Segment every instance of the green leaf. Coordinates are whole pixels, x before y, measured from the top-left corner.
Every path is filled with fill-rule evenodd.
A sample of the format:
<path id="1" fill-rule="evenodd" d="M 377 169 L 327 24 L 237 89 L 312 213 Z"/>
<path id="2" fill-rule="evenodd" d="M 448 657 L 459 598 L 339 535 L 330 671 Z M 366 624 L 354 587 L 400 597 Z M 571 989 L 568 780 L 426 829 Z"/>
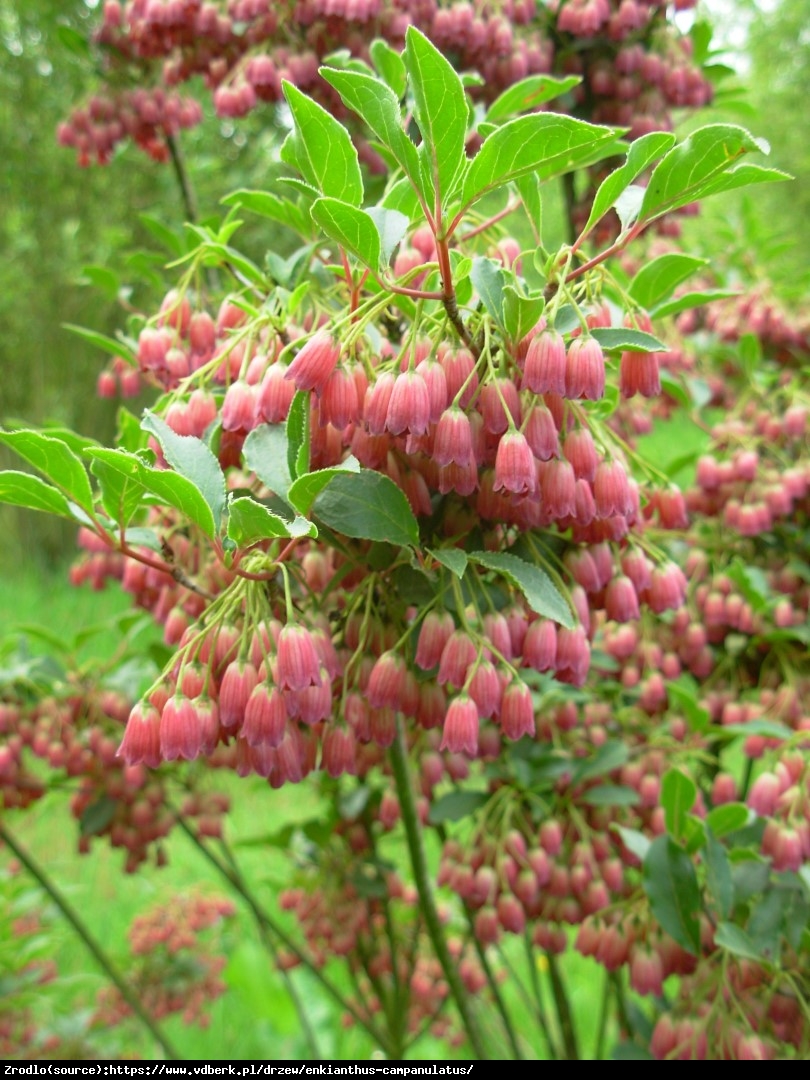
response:
<path id="1" fill-rule="evenodd" d="M 580 76 L 567 76 L 560 78 L 544 75 L 531 75 L 513 84 L 496 98 L 487 111 L 486 116 L 487 122 L 497 122 L 517 113 L 533 110 L 548 101 L 565 94 L 583 81 Z"/>
<path id="2" fill-rule="evenodd" d="M 436 201 L 444 207 L 452 196 L 466 165 L 465 144 L 469 114 L 468 105 L 462 82 L 451 63 L 421 32 L 411 25 L 406 32 L 405 62 L 409 77 L 414 100 L 414 117 L 422 138 L 420 153 L 426 163 Z"/>
<path id="3" fill-rule="evenodd" d="M 285 425 L 279 424 L 264 424 L 256 427 L 248 434 L 243 446 L 243 454 L 246 466 L 275 494 L 281 498 L 285 498 L 292 481 L 288 460 L 288 440 Z"/>
<path id="4" fill-rule="evenodd" d="M 87 36 L 81 33 L 72 27 L 67 25 L 58 25 L 56 28 L 56 35 L 61 44 L 69 51 L 86 62 L 90 57 L 90 44 Z"/>
<path id="5" fill-rule="evenodd" d="M 144 501 L 145 488 L 139 479 L 124 474 L 118 468 L 111 466 L 100 457 L 95 457 L 91 464 L 91 471 L 98 479 L 101 492 L 102 503 L 111 520 L 120 528 L 125 529 Z"/>
<path id="6" fill-rule="evenodd" d="M 689 953 L 699 956 L 700 946 L 700 929 L 697 915 L 700 909 L 700 897 L 694 865 L 688 855 L 668 836 L 664 835 L 656 838 L 651 844 L 643 863 L 643 886 L 648 898 L 653 915 L 664 930 Z"/>
<path id="7" fill-rule="evenodd" d="M 543 209 L 541 183 L 538 177 L 532 173 L 517 178 L 514 182 L 524 206 L 525 211 L 529 219 L 534 237 L 535 243 L 542 243 Z"/>
<path id="8" fill-rule="evenodd" d="M 578 801 L 591 806 L 634 806 L 639 804 L 640 798 L 638 790 L 624 785 L 602 784 L 588 790 L 580 797 Z"/>
<path id="9" fill-rule="evenodd" d="M 639 220 L 648 221 L 710 194 L 740 186 L 735 180 L 733 171 L 741 156 L 753 152 L 763 152 L 763 145 L 752 137 L 750 133 L 738 125 L 714 124 L 700 128 L 668 152 L 653 171 L 639 213 Z"/>
<path id="10" fill-rule="evenodd" d="M 671 294 L 675 288 L 699 269 L 707 265 L 708 260 L 680 253 L 668 253 L 658 257 L 643 266 L 633 278 L 628 288 L 629 294 L 640 306 L 648 311 Z"/>
<path id="11" fill-rule="evenodd" d="M 618 1061 L 629 1060 L 640 1060 L 651 1061 L 655 1060 L 652 1054 L 648 1050 L 636 1043 L 629 1040 L 623 1040 L 617 1044 L 611 1052 L 610 1056 L 610 1060 Z"/>
<path id="12" fill-rule="evenodd" d="M 505 577 L 522 592 L 531 609 L 537 613 L 552 619 L 566 628 L 572 628 L 576 624 L 566 599 L 543 570 L 507 552 L 498 553 L 490 552 L 475 552 L 468 555 L 470 560 Z"/>
<path id="13" fill-rule="evenodd" d="M 170 254 L 174 258 L 178 258 L 186 254 L 186 246 L 183 235 L 175 231 L 154 215 L 147 213 L 140 213 L 137 218 L 152 235 Z"/>
<path id="14" fill-rule="evenodd" d="M 516 343 L 520 342 L 523 338 L 535 325 L 539 319 L 545 307 L 545 301 L 542 293 L 523 296 L 512 284 L 506 284 L 503 291 L 503 324 L 509 338 Z"/>
<path id="15" fill-rule="evenodd" d="M 147 410 L 141 426 L 156 437 L 161 446 L 166 460 L 176 472 L 190 480 L 201 493 L 211 509 L 215 526 L 218 531 L 226 501 L 225 477 L 218 460 L 207 445 L 198 437 L 178 435 L 159 417 Z"/>
<path id="16" fill-rule="evenodd" d="M 781 934 L 785 915 L 790 905 L 790 890 L 779 888 L 770 888 L 753 908 L 748 921 L 747 930 L 756 947 L 763 953 L 772 958 L 776 958 L 778 954 Z"/>
<path id="17" fill-rule="evenodd" d="M 465 209 L 487 192 L 527 173 L 536 172 L 542 180 L 571 171 L 589 161 L 597 151 L 616 141 L 616 130 L 589 124 L 569 117 L 548 113 L 538 113 L 511 120 L 490 134 L 469 166 L 461 189 L 461 203 Z"/>
<path id="18" fill-rule="evenodd" d="M 489 799 L 488 793 L 475 791 L 455 791 L 441 797 L 430 805 L 429 822 L 434 825 L 458 821 L 473 814 L 487 803 Z"/>
<path id="19" fill-rule="evenodd" d="M 348 251 L 364 264 L 376 272 L 381 266 L 381 242 L 376 223 L 366 211 L 355 208 L 346 203 L 334 198 L 320 198 L 314 202 L 311 208 L 312 217 L 326 235 Z"/>
<path id="20" fill-rule="evenodd" d="M 239 189 L 220 200 L 224 205 L 239 206 L 247 210 L 275 221 L 292 229 L 304 237 L 312 236 L 312 229 L 309 217 L 298 205 L 291 200 L 269 192 L 244 189 Z"/>
<path id="21" fill-rule="evenodd" d="M 329 527 L 346 536 L 387 542 L 401 546 L 418 545 L 418 525 L 406 497 L 399 487 L 385 475 L 363 468 L 359 473 L 347 473 L 335 477 L 315 500 L 313 510 L 315 515 Z"/>
<path id="22" fill-rule="evenodd" d="M 0 432 L 0 442 L 6 445 L 41 473 L 70 500 L 87 512 L 92 512 L 94 503 L 92 491 L 85 467 L 77 455 L 63 440 L 27 429 L 10 432 Z"/>
<path id="23" fill-rule="evenodd" d="M 301 475 L 289 488 L 286 496 L 291 506 L 302 515 L 307 515 L 320 492 L 336 477 L 344 473 L 357 473 L 361 470 L 359 463 L 353 456 L 349 456 L 340 465 Z"/>
<path id="24" fill-rule="evenodd" d="M 677 679 L 667 684 L 667 693 L 671 707 L 679 709 L 683 714 L 691 730 L 699 732 L 705 731 L 709 724 L 710 718 L 708 711 L 699 704 L 698 697 L 698 686 L 694 679 L 687 674 L 683 674 Z"/>
<path id="25" fill-rule="evenodd" d="M 657 319 L 677 314 L 685 310 L 696 307 L 718 300 L 738 295 L 738 291 L 733 289 L 715 289 L 691 292 L 661 303 L 650 310 L 650 315 Z"/>
<path id="26" fill-rule="evenodd" d="M 640 331 L 627 328 L 609 328 L 597 327 L 590 331 L 591 335 L 601 346 L 606 351 L 626 351 L 650 353 L 667 351 L 667 346 L 653 335 Z"/>
<path id="27" fill-rule="evenodd" d="M 732 736 L 747 735 L 759 735 L 782 740 L 791 738 L 794 733 L 790 728 L 780 722 L 761 719 L 738 724 L 725 725 L 717 731 L 718 735 L 726 734 Z"/>
<path id="28" fill-rule="evenodd" d="M 617 740 L 610 740 L 602 745 L 589 757 L 577 763 L 572 775 L 572 785 L 576 785 L 598 776 L 603 776 L 620 768 L 629 760 L 629 752 L 626 744 Z"/>
<path id="29" fill-rule="evenodd" d="M 30 474 L 11 470 L 0 471 L 0 502 L 67 517 L 72 517 L 67 501 L 62 493 L 38 477 Z"/>
<path id="30" fill-rule="evenodd" d="M 407 217 L 411 223 L 419 222 L 424 219 L 418 195 L 410 181 L 406 178 L 402 178 L 391 185 L 381 200 L 381 206 L 386 209 L 395 210 Z"/>
<path id="31" fill-rule="evenodd" d="M 87 284 L 105 293 L 108 299 L 113 300 L 117 298 L 121 285 L 118 275 L 107 267 L 95 265 L 87 265 L 82 267 L 82 283 Z"/>
<path id="32" fill-rule="evenodd" d="M 651 844 L 650 839 L 644 834 L 639 831 L 620 826 L 614 824 L 610 827 L 619 835 L 622 842 L 629 852 L 634 855 L 643 863 L 649 851 Z"/>
<path id="33" fill-rule="evenodd" d="M 767 960 L 758 949 L 756 944 L 745 930 L 730 922 L 719 922 L 714 934 L 715 944 L 739 957 L 756 961 L 761 963 Z"/>
<path id="34" fill-rule="evenodd" d="M 242 548 L 265 539 L 305 535 L 316 536 L 318 531 L 312 523 L 306 522 L 308 529 L 302 532 L 299 526 L 294 531 L 291 523 L 273 513 L 269 509 L 250 497 L 232 498 L 228 505 L 228 521 L 227 536 Z M 297 522 L 305 522 L 304 518 L 297 518 Z"/>
<path id="35" fill-rule="evenodd" d="M 79 823 L 81 836 L 88 836 L 101 834 L 112 821 L 118 806 L 118 801 L 106 795 L 102 796 L 88 805 L 81 815 Z"/>
<path id="36" fill-rule="evenodd" d="M 767 887 L 770 877 L 770 865 L 763 860 L 746 858 L 746 860 L 734 865 L 732 871 L 732 876 L 737 902 L 744 902 L 754 896 L 763 892 Z M 744 849 L 745 855 L 750 857 L 751 849 Z"/>
<path id="37" fill-rule="evenodd" d="M 145 491 L 154 496 L 161 502 L 177 509 L 191 522 L 196 525 L 212 539 L 216 534 L 212 510 L 199 490 L 188 478 L 169 470 L 159 470 L 148 465 L 137 455 L 116 449 L 90 447 L 85 452 L 88 457 L 101 460 L 124 475 L 132 484 L 140 483 Z"/>
<path id="38" fill-rule="evenodd" d="M 281 150 L 281 157 L 284 162 L 297 168 L 305 180 L 324 195 L 338 198 L 354 206 L 359 206 L 363 199 L 363 182 L 356 149 L 345 127 L 326 110 L 285 80 L 281 85 L 295 123 L 295 129 L 286 139 Z"/>
<path id="39" fill-rule="evenodd" d="M 662 779 L 661 794 L 661 803 L 665 812 L 665 820 L 667 831 L 677 840 L 681 839 L 687 815 L 694 804 L 697 793 L 697 788 L 693 780 L 678 769 L 672 768 L 665 773 Z"/>
<path id="40" fill-rule="evenodd" d="M 291 479 L 295 480 L 309 472 L 310 454 L 310 393 L 306 391 L 296 391 L 291 404 L 286 423 L 287 463 Z"/>
<path id="41" fill-rule="evenodd" d="M 706 881 L 709 892 L 715 902 L 719 914 L 724 918 L 729 917 L 734 907 L 734 890 L 730 864 L 726 850 L 708 827 L 706 833 L 706 868 L 707 876 Z"/>
<path id="42" fill-rule="evenodd" d="M 396 51 L 383 39 L 377 38 L 372 41 L 369 50 L 370 57 L 376 69 L 395 94 L 397 98 L 401 100 L 405 94 L 407 86 L 407 74 L 404 62 L 400 53 Z"/>
<path id="43" fill-rule="evenodd" d="M 459 580 L 463 577 L 467 567 L 467 556 L 465 552 L 459 548 L 448 548 L 444 549 L 427 549 L 427 553 L 453 573 Z"/>
<path id="44" fill-rule="evenodd" d="M 745 162 L 736 166 L 730 171 L 705 186 L 701 192 L 700 198 L 706 198 L 712 195 L 761 183 L 782 182 L 795 179 L 792 175 L 777 169 L 769 168 L 752 163 Z"/>
<path id="45" fill-rule="evenodd" d="M 745 803 L 733 802 L 720 805 L 712 809 L 706 816 L 706 825 L 716 837 L 721 837 L 734 832 L 748 824 L 749 811 Z"/>
<path id="46" fill-rule="evenodd" d="M 595 224 L 615 205 L 617 200 L 633 181 L 657 159 L 674 145 L 676 136 L 666 132 L 651 132 L 635 140 L 628 151 L 625 163 L 609 175 L 601 184 L 597 191 L 583 235 L 589 233 Z"/>
<path id="47" fill-rule="evenodd" d="M 499 327 L 503 328 L 504 323 L 503 306 L 503 294 L 505 282 L 505 272 L 501 263 L 487 257 L 477 257 L 473 259 L 470 277 L 474 287 L 489 314 Z"/>
<path id="48" fill-rule="evenodd" d="M 392 154 L 413 186 L 418 190 L 422 190 L 417 149 L 404 131 L 399 97 L 379 79 L 357 72 L 322 67 L 319 72 L 325 80 L 337 90 L 346 106 L 359 115 L 381 142 Z"/>
<path id="49" fill-rule="evenodd" d="M 106 335 L 73 324 L 63 323 L 62 327 L 102 350 L 113 355 L 119 355 L 134 361 L 135 357 L 135 350 L 130 344 L 118 339 L 111 338 Z"/>
<path id="50" fill-rule="evenodd" d="M 378 231 L 380 242 L 380 260 L 383 267 L 388 265 L 394 251 L 407 231 L 410 220 L 408 216 L 398 211 L 379 206 L 369 208 L 366 213 L 370 217 Z"/>

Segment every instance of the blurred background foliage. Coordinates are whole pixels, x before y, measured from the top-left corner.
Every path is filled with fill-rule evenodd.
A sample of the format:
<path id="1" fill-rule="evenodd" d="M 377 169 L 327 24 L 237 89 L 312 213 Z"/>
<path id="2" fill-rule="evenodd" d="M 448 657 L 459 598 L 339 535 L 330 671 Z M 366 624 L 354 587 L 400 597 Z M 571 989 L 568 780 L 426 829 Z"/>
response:
<path id="1" fill-rule="evenodd" d="M 94 91 L 97 80 L 91 55 L 81 44 L 98 14 L 94 0 L 0 0 L 0 189 L 3 195 L 0 225 L 0 358 L 5 377 L 0 382 L 0 418 L 38 425 L 52 420 L 103 439 L 113 434 L 117 402 L 97 399 L 94 386 L 105 355 L 63 329 L 67 322 L 111 333 L 125 321 L 121 300 L 136 310 L 152 311 L 162 295 L 161 271 L 171 256 L 160 242 L 158 221 L 181 231 L 184 212 L 173 168 L 156 164 L 131 146 L 121 151 L 107 168 L 77 169 L 74 152 L 58 147 L 54 129 L 70 108 Z M 752 0 L 712 0 L 707 13 L 719 26 L 720 40 L 735 40 L 735 50 L 728 62 L 740 71 L 737 89 L 720 97 L 715 116 L 749 124 L 772 141 L 772 163 L 798 176 L 787 197 L 783 187 L 767 185 L 752 198 L 715 200 L 688 229 L 707 253 L 724 252 L 733 269 L 748 277 L 769 274 L 786 297 L 799 296 L 807 284 L 810 235 L 810 162 L 806 102 L 810 76 L 810 34 L 805 0 L 771 0 L 759 6 Z M 217 214 L 221 195 L 238 187 L 266 187 L 279 137 L 269 108 L 235 124 L 218 121 L 209 110 L 205 123 L 183 135 L 183 145 L 202 217 Z M 0 518 L 0 558 L 19 558 L 20 551 L 39 564 L 53 565 L 72 555 L 73 531 L 45 517 L 4 509 Z M 266 234 L 242 237 L 248 248 L 267 245 Z"/>

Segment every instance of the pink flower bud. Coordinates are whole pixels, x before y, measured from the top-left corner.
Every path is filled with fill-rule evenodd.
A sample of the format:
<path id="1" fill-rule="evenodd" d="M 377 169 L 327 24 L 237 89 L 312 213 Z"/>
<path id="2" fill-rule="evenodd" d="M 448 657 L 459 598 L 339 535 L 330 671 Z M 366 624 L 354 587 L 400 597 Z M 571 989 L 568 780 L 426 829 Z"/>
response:
<path id="1" fill-rule="evenodd" d="M 441 467 L 454 463 L 463 467 L 474 465 L 474 460 L 471 425 L 468 416 L 456 405 L 441 413 L 436 429 L 433 448 L 433 459 Z"/>
<path id="2" fill-rule="evenodd" d="M 504 692 L 501 704 L 500 717 L 501 729 L 505 737 L 511 740 L 517 740 L 526 735 L 533 736 L 535 732 L 535 721 L 533 704 L 529 688 L 523 682 L 514 682 L 508 686 Z"/>
<path id="3" fill-rule="evenodd" d="M 298 390 L 313 390 L 320 395 L 337 364 L 340 354 L 340 346 L 329 330 L 323 328 L 307 341 L 290 364 L 285 375 L 286 379 L 293 382 Z"/>
<path id="4" fill-rule="evenodd" d="M 514 431 L 504 434 L 499 443 L 496 457 L 494 491 L 505 489 L 516 494 L 531 494 L 536 490 L 537 482 L 534 457 L 525 436 L 518 432 Z"/>
<path id="5" fill-rule="evenodd" d="M 440 749 L 456 753 L 465 753 L 471 757 L 477 756 L 479 719 L 477 706 L 473 700 L 465 694 L 455 698 L 449 705 L 445 718 Z"/>
<path id="6" fill-rule="evenodd" d="M 162 758 L 160 747 L 160 712 L 148 702 L 139 702 L 131 710 L 122 741 L 117 751 L 117 756 L 122 757 L 128 765 L 144 764 L 154 769 L 161 764 Z"/>
<path id="7" fill-rule="evenodd" d="M 569 346 L 566 361 L 565 398 L 576 399 L 599 400 L 604 396 L 605 384 L 605 361 L 601 347 L 592 336 L 576 338 Z"/>
<path id="8" fill-rule="evenodd" d="M 564 342 L 560 334 L 552 330 L 544 330 L 533 338 L 527 351 L 523 377 L 523 386 L 537 394 L 552 393 L 564 396 L 566 389 L 566 351 Z"/>
<path id="9" fill-rule="evenodd" d="M 278 642 L 277 665 L 277 681 L 280 689 L 298 691 L 306 689 L 310 685 L 321 686 L 320 660 L 311 634 L 305 627 L 287 624 L 280 633 Z"/>
<path id="10" fill-rule="evenodd" d="M 397 376 L 391 394 L 386 419 L 386 428 L 390 433 L 397 435 L 407 432 L 413 435 L 420 435 L 427 432 L 430 424 L 431 403 L 427 385 L 421 375 L 414 371 L 406 371 Z"/>

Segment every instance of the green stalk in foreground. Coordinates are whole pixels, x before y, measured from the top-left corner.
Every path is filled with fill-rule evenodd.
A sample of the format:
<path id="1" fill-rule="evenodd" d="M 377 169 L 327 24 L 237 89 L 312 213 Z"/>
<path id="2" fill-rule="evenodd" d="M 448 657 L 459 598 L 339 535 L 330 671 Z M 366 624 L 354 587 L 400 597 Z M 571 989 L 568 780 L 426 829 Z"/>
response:
<path id="1" fill-rule="evenodd" d="M 436 905 L 426 861 L 422 832 L 415 801 L 401 719 L 398 714 L 396 737 L 391 747 L 391 760 L 411 863 L 426 928 L 461 1018 L 462 1023 L 477 1059 L 487 1061 L 488 1055 L 472 1012 L 469 997 L 450 954 Z"/>
<path id="2" fill-rule="evenodd" d="M 0 839 L 14 854 L 26 869 L 45 891 L 63 914 L 110 981 L 115 985 L 130 1008 L 148 1030 L 170 1060 L 183 1060 L 143 1006 L 138 995 L 94 938 L 76 911 L 38 863 L 14 838 L 0 820 Z"/>

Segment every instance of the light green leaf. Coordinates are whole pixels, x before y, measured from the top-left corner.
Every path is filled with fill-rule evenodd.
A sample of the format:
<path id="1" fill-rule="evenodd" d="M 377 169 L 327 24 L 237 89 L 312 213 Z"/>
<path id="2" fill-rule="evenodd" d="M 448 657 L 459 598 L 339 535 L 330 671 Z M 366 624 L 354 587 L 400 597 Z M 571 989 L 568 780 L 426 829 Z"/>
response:
<path id="1" fill-rule="evenodd" d="M 629 351 L 649 353 L 667 351 L 667 346 L 653 335 L 644 332 L 623 327 L 613 328 L 597 327 L 590 331 L 591 335 L 602 347 L 606 351 Z"/>
<path id="2" fill-rule="evenodd" d="M 94 503 L 92 491 L 85 467 L 77 455 L 63 440 L 27 429 L 10 432 L 0 432 L 0 441 L 6 445 L 41 473 L 70 500 L 87 512 L 92 512 Z"/>
<path id="3" fill-rule="evenodd" d="M 410 220 L 408 216 L 400 212 L 384 207 L 379 206 L 368 208 L 367 213 L 376 226 L 380 238 L 381 264 L 387 266 L 394 251 L 407 231 Z"/>
<path id="4" fill-rule="evenodd" d="M 67 501 L 62 493 L 35 475 L 9 470 L 0 472 L 0 502 L 67 517 L 72 517 Z"/>
<path id="5" fill-rule="evenodd" d="M 613 824 L 610 828 L 618 834 L 622 842 L 629 852 L 634 855 L 643 863 L 651 846 L 651 840 L 644 834 L 637 830 L 631 829 Z"/>
<path id="6" fill-rule="evenodd" d="M 703 305 L 717 300 L 739 295 L 739 291 L 732 289 L 713 289 L 690 292 L 661 303 L 650 309 L 650 315 L 657 319 L 677 314 L 685 310 Z"/>
<path id="7" fill-rule="evenodd" d="M 413 186 L 421 190 L 418 150 L 404 131 L 399 98 L 387 85 L 374 77 L 357 72 L 322 67 L 319 72 L 325 80 L 337 90 L 346 106 L 362 118 L 371 130 L 394 157 Z"/>
<path id="8" fill-rule="evenodd" d="M 72 324 L 64 323 L 63 328 L 80 337 L 89 343 L 112 355 L 119 355 L 133 362 L 135 358 L 135 350 L 131 344 L 122 340 L 112 338 L 98 332 Z"/>
<path id="9" fill-rule="evenodd" d="M 219 528 L 226 500 L 226 488 L 225 479 L 220 463 L 208 446 L 200 439 L 193 436 L 182 436 L 174 432 L 164 420 L 147 410 L 141 426 L 156 437 L 167 461 L 175 471 L 184 476 L 198 488 L 211 509 L 216 529 Z"/>
<path id="10" fill-rule="evenodd" d="M 301 475 L 289 488 L 287 495 L 287 501 L 302 515 L 308 515 L 313 503 L 322 490 L 338 475 L 349 472 L 356 473 L 360 471 L 359 462 L 351 455 L 338 466 L 332 467 Z"/>
<path id="11" fill-rule="evenodd" d="M 713 897 L 719 914 L 724 918 L 729 917 L 734 907 L 734 889 L 730 864 L 726 850 L 710 829 L 706 828 L 706 867 L 707 875 L 706 882 L 709 893 Z"/>
<path id="12" fill-rule="evenodd" d="M 639 213 L 639 220 L 648 221 L 710 194 L 740 186 L 732 174 L 741 157 L 747 153 L 768 151 L 747 130 L 736 125 L 712 124 L 700 128 L 668 152 L 655 168 L 650 179 Z M 741 173 L 742 183 L 749 182 Z"/>
<path id="13" fill-rule="evenodd" d="M 227 535 L 241 548 L 266 539 L 291 536 L 290 523 L 255 500 L 247 496 L 234 498 L 229 501 Z M 309 522 L 310 530 L 302 535 L 317 535 L 317 529 Z"/>
<path id="14" fill-rule="evenodd" d="M 605 775 L 622 767 L 629 760 L 629 752 L 626 744 L 617 740 L 610 740 L 602 745 L 589 757 L 579 761 L 573 771 L 572 778 L 572 784 L 579 784 L 586 780 Z"/>
<path id="15" fill-rule="evenodd" d="M 385 475 L 364 468 L 358 473 L 345 473 L 334 478 L 316 499 L 313 508 L 314 515 L 330 528 L 346 536 L 392 543 L 401 546 L 418 545 L 418 525 L 406 497 L 399 487 Z"/>
<path id="16" fill-rule="evenodd" d="M 475 552 L 469 554 L 468 559 L 505 577 L 522 592 L 531 609 L 539 614 L 552 619 L 567 628 L 572 628 L 575 624 L 568 602 L 549 577 L 541 568 L 527 562 L 508 552 Z"/>
<path id="17" fill-rule="evenodd" d="M 137 511 L 144 503 L 145 488 L 139 480 L 123 473 L 118 468 L 112 467 L 100 457 L 95 457 L 91 464 L 91 472 L 98 478 L 103 507 L 112 521 L 120 528 L 125 529 Z"/>
<path id="18" fill-rule="evenodd" d="M 507 334 L 513 342 L 518 343 L 535 326 L 545 307 L 545 301 L 542 293 L 532 294 L 528 296 L 521 294 L 513 284 L 506 284 L 503 291 L 503 323 Z"/>
<path id="19" fill-rule="evenodd" d="M 281 150 L 282 160 L 298 169 L 306 181 L 326 196 L 332 196 L 357 207 L 363 200 L 363 181 L 356 150 L 346 129 L 337 119 L 290 83 L 283 80 L 282 89 L 295 121 L 295 129 L 286 139 Z"/>
<path id="20" fill-rule="evenodd" d="M 449 793 L 441 797 L 431 804 L 429 815 L 429 822 L 434 825 L 461 820 L 472 815 L 489 801 L 489 796 L 486 792 L 460 790 Z"/>
<path id="21" fill-rule="evenodd" d="M 404 62 L 400 53 L 396 51 L 382 38 L 372 40 L 369 51 L 373 63 L 378 72 L 400 100 L 404 97 L 407 86 L 407 74 Z"/>
<path id="22" fill-rule="evenodd" d="M 221 203 L 231 206 L 240 206 L 247 210 L 275 221 L 292 229 L 304 237 L 311 236 L 313 230 L 308 216 L 302 209 L 289 199 L 282 197 L 270 192 L 244 189 L 240 189 L 222 198 Z"/>
<path id="23" fill-rule="evenodd" d="M 648 898 L 653 915 L 664 930 L 692 955 L 698 955 L 700 950 L 700 928 L 697 916 L 700 910 L 700 895 L 694 866 L 689 856 L 666 834 L 656 838 L 651 844 L 643 863 L 643 886 Z"/>
<path id="24" fill-rule="evenodd" d="M 291 404 L 286 424 L 287 462 L 291 479 L 295 480 L 309 472 L 310 462 L 310 425 L 311 421 L 310 402 L 310 393 L 306 391 L 296 391 Z"/>
<path id="25" fill-rule="evenodd" d="M 478 153 L 469 165 L 461 190 L 461 206 L 466 208 L 487 192 L 527 173 L 536 172 L 542 180 L 571 171 L 589 161 L 604 147 L 615 142 L 617 133 L 614 129 L 593 125 L 565 116 L 548 113 L 539 113 L 510 120 L 487 137 Z"/>
<path id="26" fill-rule="evenodd" d="M 666 132 L 651 132 L 635 140 L 628 151 L 625 163 L 609 175 L 601 184 L 597 191 L 583 235 L 587 235 L 598 221 L 607 213 L 633 181 L 657 159 L 674 145 L 676 136 Z"/>
<path id="27" fill-rule="evenodd" d="M 366 211 L 355 208 L 346 203 L 334 198 L 320 198 L 314 202 L 311 208 L 311 215 L 324 233 L 375 272 L 381 267 L 381 241 L 376 223 Z"/>
<path id="28" fill-rule="evenodd" d="M 547 75 L 530 75 L 509 87 L 497 97 L 487 110 L 486 117 L 488 122 L 497 122 L 514 114 L 536 109 L 542 104 L 566 93 L 582 82 L 581 76 L 566 76 L 558 78 Z"/>
<path id="29" fill-rule="evenodd" d="M 665 773 L 662 780 L 661 793 L 661 804 L 664 808 L 666 828 L 670 835 L 678 841 L 682 838 L 687 815 L 694 804 L 697 793 L 697 787 L 692 779 L 676 768 L 672 768 Z"/>
<path id="30" fill-rule="evenodd" d="M 243 454 L 246 466 L 278 497 L 284 499 L 292 482 L 288 462 L 288 444 L 285 424 L 262 424 L 253 429 L 246 438 L 243 447 Z"/>
<path id="31" fill-rule="evenodd" d="M 637 790 L 625 785 L 603 784 L 587 790 L 578 801 L 591 806 L 631 806 L 638 805 L 640 801 L 640 796 Z"/>
<path id="32" fill-rule="evenodd" d="M 406 32 L 405 62 L 409 77 L 414 100 L 414 117 L 423 140 L 420 152 L 426 163 L 434 194 L 443 207 L 447 205 L 457 186 L 466 165 L 465 144 L 469 115 L 468 105 L 462 82 L 451 63 L 421 32 L 411 25 Z"/>
<path id="33" fill-rule="evenodd" d="M 744 929 L 730 922 L 720 922 L 715 930 L 714 937 L 715 944 L 737 956 L 761 963 L 767 960 L 749 935 Z"/>
<path id="34" fill-rule="evenodd" d="M 504 324 L 503 303 L 503 294 L 505 282 L 505 274 L 502 264 L 490 258 L 481 256 L 473 259 L 470 277 L 474 287 L 489 314 L 499 327 L 503 328 Z"/>
<path id="35" fill-rule="evenodd" d="M 629 294 L 640 306 L 648 311 L 671 294 L 675 288 L 699 269 L 707 265 L 708 260 L 680 253 L 669 253 L 660 256 L 645 264 L 633 278 L 628 288 Z"/>
<path id="36" fill-rule="evenodd" d="M 465 552 L 459 548 L 448 548 L 444 549 L 427 549 L 427 553 L 453 573 L 459 580 L 463 577 L 467 567 L 467 556 Z"/>

